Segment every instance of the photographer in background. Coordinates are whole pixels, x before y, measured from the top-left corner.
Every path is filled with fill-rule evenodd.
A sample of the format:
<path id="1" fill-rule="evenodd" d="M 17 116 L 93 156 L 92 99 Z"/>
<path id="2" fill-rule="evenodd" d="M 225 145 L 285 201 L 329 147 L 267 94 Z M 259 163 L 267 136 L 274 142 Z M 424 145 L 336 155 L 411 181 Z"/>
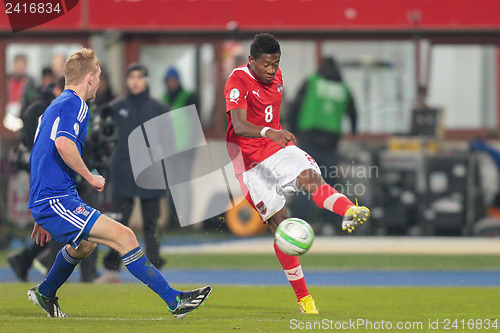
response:
<path id="1" fill-rule="evenodd" d="M 117 138 L 117 130 L 115 124 L 112 120 L 112 111 L 108 103 L 115 99 L 109 82 L 109 75 L 105 68 L 101 67 L 100 83 L 95 98 L 89 102 L 89 109 L 91 113 L 89 124 L 89 131 L 82 154 L 82 158 L 90 170 L 97 170 L 104 178 L 108 177 L 109 160 L 114 148 Z M 82 177 L 77 177 L 78 181 L 77 185 L 77 189 L 82 199 L 87 203 L 94 207 L 99 207 L 104 211 L 110 211 L 108 199 L 109 196 L 106 187 L 103 192 L 94 191 Z M 98 247 L 80 264 L 81 272 L 80 278 L 81 282 L 92 282 L 98 278 L 97 267 Z"/>
<path id="2" fill-rule="evenodd" d="M 130 159 L 128 143 L 128 137 L 133 130 L 148 121 L 168 111 L 168 107 L 150 96 L 148 82 L 148 70 L 143 64 L 133 63 L 128 68 L 126 74 L 126 81 L 127 91 L 125 95 L 116 99 L 109 104 L 113 111 L 113 120 L 116 124 L 118 136 L 110 162 L 109 177 L 112 189 L 112 207 L 114 212 L 122 212 L 122 216 L 118 221 L 127 226 L 134 207 L 134 198 L 138 197 L 140 201 L 146 251 L 146 255 L 152 264 L 159 269 L 165 264 L 165 260 L 160 256 L 160 245 L 157 233 L 157 222 L 160 215 L 160 198 L 166 195 L 164 190 L 149 190 L 138 187 L 135 182 Z M 98 283 L 112 283 L 120 281 L 119 273 L 122 261 L 117 251 L 110 249 L 103 262 L 106 273 L 94 281 Z"/>

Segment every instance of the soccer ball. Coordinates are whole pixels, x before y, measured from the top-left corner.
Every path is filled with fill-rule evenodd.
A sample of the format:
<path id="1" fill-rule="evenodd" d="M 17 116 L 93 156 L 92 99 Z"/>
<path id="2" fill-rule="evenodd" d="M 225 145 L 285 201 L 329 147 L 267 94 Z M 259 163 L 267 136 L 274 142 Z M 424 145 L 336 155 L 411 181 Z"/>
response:
<path id="1" fill-rule="evenodd" d="M 297 256 L 303 254 L 308 251 L 312 244 L 314 239 L 314 232 L 310 225 L 302 219 L 296 218 L 288 218 L 281 222 L 275 232 L 275 242 L 281 251 L 288 255 Z"/>

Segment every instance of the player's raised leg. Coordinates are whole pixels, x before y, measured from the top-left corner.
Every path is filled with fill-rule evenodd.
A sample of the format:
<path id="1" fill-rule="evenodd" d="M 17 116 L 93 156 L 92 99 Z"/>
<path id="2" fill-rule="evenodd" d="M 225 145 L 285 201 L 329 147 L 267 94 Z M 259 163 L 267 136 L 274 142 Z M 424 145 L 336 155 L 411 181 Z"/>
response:
<path id="1" fill-rule="evenodd" d="M 321 175 L 311 169 L 307 169 L 302 172 L 297 179 L 297 186 L 304 191 L 311 194 L 314 201 L 320 208 L 329 210 L 342 216 L 343 216 L 342 228 L 350 233 L 354 230 L 356 226 L 365 222 L 370 218 L 370 212 L 367 207 L 354 205 L 345 195 L 337 191 L 331 186 L 325 182 Z"/>
<path id="2" fill-rule="evenodd" d="M 274 244 L 275 253 L 283 268 L 287 278 L 293 289 L 296 295 L 299 306 L 299 312 L 307 314 L 318 314 L 319 312 L 312 297 L 308 291 L 301 265 L 298 256 L 291 256 L 282 252 L 276 244 Z M 286 206 L 277 213 L 272 216 L 268 221 L 273 234 L 280 223 L 287 218 Z"/>
<path id="3" fill-rule="evenodd" d="M 139 245 L 135 235 L 131 229 L 103 215 L 101 215 L 96 222 L 90 232 L 89 240 L 109 246 L 119 252 L 126 267 L 133 275 L 145 284 L 163 299 L 167 305 L 169 310 L 176 318 L 181 319 L 186 316 L 189 312 L 199 307 L 211 292 L 212 288 L 208 286 L 185 292 L 181 292 L 171 287 L 165 278 L 155 266 L 151 264 L 144 254 Z"/>

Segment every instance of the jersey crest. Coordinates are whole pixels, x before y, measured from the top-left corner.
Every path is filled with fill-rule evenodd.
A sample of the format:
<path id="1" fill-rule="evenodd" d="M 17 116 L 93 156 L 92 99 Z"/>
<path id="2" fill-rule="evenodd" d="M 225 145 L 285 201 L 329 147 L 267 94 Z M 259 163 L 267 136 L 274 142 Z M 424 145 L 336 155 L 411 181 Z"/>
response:
<path id="1" fill-rule="evenodd" d="M 240 92 L 237 88 L 233 88 L 230 93 L 230 101 L 235 103 L 238 104 L 238 101 L 240 96 Z"/>

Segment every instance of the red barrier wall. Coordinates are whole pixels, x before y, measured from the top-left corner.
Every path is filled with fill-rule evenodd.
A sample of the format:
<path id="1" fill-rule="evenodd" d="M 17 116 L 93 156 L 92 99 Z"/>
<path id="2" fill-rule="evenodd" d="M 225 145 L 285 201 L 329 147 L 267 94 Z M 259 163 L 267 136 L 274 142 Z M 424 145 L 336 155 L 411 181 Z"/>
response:
<path id="1" fill-rule="evenodd" d="M 418 19 L 418 26 L 425 30 L 500 30 L 500 0 L 382 0 L 378 1 L 356 0 L 343 1 L 337 0 L 168 0 L 81 0 L 76 7 L 61 17 L 32 29 L 36 31 L 85 30 L 95 30 L 116 29 L 132 31 L 145 30 L 195 31 L 226 31 L 229 22 L 236 22 L 240 30 L 314 31 L 343 30 L 357 31 L 376 30 L 410 30 L 415 28 L 414 18 Z M 0 30 L 11 30 L 3 3 L 0 6 Z"/>

